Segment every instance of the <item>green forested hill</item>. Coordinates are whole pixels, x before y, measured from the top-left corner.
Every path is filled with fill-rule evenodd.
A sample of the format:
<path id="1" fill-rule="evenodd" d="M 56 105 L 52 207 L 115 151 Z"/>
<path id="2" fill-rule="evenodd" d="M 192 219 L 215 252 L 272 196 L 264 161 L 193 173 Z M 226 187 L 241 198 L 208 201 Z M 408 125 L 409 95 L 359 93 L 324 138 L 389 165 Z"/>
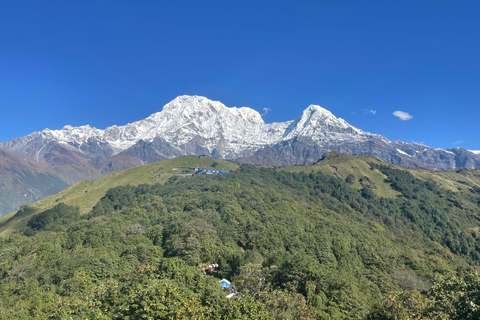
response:
<path id="1" fill-rule="evenodd" d="M 37 202 L 21 208 L 19 212 L 11 214 L 0 220 L 0 236 L 6 236 L 12 232 L 25 226 L 31 215 L 38 213 L 55 206 L 56 204 L 61 203 L 76 207 L 81 214 L 88 213 L 93 207 L 106 193 L 111 188 L 124 185 L 131 185 L 164 183 L 170 178 L 183 172 L 193 172 L 187 168 L 198 166 L 210 167 L 214 164 L 217 170 L 235 170 L 239 165 L 228 161 L 214 159 L 207 157 L 187 156 L 162 161 L 138 167 L 115 172 L 108 175 L 95 181 L 82 181 L 54 195 L 45 198 Z"/>
<path id="2" fill-rule="evenodd" d="M 480 283 L 476 271 L 480 258 L 480 238 L 479 231 L 480 194 L 475 171 L 438 173 L 407 170 L 366 157 L 344 156 L 335 152 L 313 166 L 272 168 L 243 165 L 228 175 L 177 177 L 168 170 L 170 178 L 164 184 L 145 181 L 108 189 L 108 182 L 89 190 L 105 190 L 89 211 L 82 197 L 59 196 L 50 204 L 27 206 L 14 215 L 3 220 L 0 247 L 0 319 L 203 319 L 479 319 L 478 311 Z M 240 296 L 228 300 L 218 281 L 224 278 L 230 280 Z M 204 267 L 217 262 L 220 267 L 211 272 Z M 221 166 L 229 163 L 200 157 Z M 156 174 L 154 169 L 144 169 L 146 176 Z M 124 174 L 135 178 L 137 168 Z"/>

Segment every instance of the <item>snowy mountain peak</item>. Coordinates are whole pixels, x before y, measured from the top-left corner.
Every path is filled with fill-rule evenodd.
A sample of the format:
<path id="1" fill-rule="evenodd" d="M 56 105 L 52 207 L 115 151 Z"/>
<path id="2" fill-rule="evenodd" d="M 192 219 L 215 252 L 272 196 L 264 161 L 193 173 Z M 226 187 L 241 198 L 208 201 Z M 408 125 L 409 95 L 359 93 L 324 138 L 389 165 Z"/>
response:
<path id="1" fill-rule="evenodd" d="M 81 158 L 98 166 L 106 159 L 111 162 L 118 154 L 122 167 L 126 158 L 136 162 L 147 163 L 167 158 L 190 154 L 200 155 L 205 154 L 220 158 L 235 159 L 252 159 L 264 163 L 288 164 L 316 162 L 324 153 L 334 150 L 349 153 L 372 155 L 399 164 L 446 169 L 457 167 L 480 167 L 480 151 L 465 152 L 461 149 L 437 150 L 414 143 L 393 142 L 382 136 L 368 133 L 354 127 L 328 110 L 318 105 L 309 105 L 296 120 L 279 123 L 266 124 L 259 112 L 247 107 L 228 107 L 218 101 L 213 101 L 201 96 L 192 96 L 184 95 L 176 98 L 164 106 L 162 110 L 144 119 L 121 126 L 112 126 L 103 130 L 86 125 L 78 127 L 67 125 L 59 130 L 47 129 L 5 142 L 0 142 L 0 148 L 35 159 L 37 162 L 44 158 L 51 166 L 66 162 L 67 155 L 75 154 L 71 159 Z"/>
<path id="2" fill-rule="evenodd" d="M 302 116 L 306 114 L 311 114 L 315 113 L 316 115 L 325 117 L 334 118 L 336 119 L 336 117 L 328 110 L 318 105 L 309 105 L 303 112 Z"/>
<path id="3" fill-rule="evenodd" d="M 236 108 L 238 107 L 228 107 L 218 101 L 213 101 L 205 97 L 199 96 L 192 96 L 184 95 L 176 98 L 163 107 L 162 111 L 154 115 L 160 117 L 166 114 L 178 116 L 185 118 L 189 118 L 198 116 L 202 116 L 217 117 L 221 119 L 231 117 L 239 117 L 246 121 L 259 124 L 265 124 L 260 114 L 256 111 L 247 107 Z"/>
<path id="4" fill-rule="evenodd" d="M 162 112 L 176 112 L 187 111 L 200 110 L 204 109 L 208 104 L 212 104 L 214 102 L 204 97 L 200 96 L 195 96 L 183 95 L 177 97 L 163 107 Z"/>
<path id="5" fill-rule="evenodd" d="M 122 126 L 113 126 L 103 130 L 86 125 L 78 127 L 67 125 L 60 130 L 51 130 L 47 129 L 4 144 L 8 149 L 23 153 L 27 150 L 33 150 L 42 149 L 48 142 L 56 142 L 70 147 L 87 156 L 94 156 L 100 148 L 105 155 L 115 155 L 131 147 L 140 142 L 150 143 L 162 141 L 183 154 L 187 153 L 187 145 L 193 153 L 201 152 L 227 158 L 235 158 L 239 156 L 248 156 L 259 149 L 272 144 L 297 137 L 309 137 L 316 141 L 328 139 L 331 133 L 346 134 L 360 134 L 364 132 L 353 127 L 342 119 L 336 117 L 329 111 L 317 105 L 311 105 L 304 110 L 301 116 L 294 121 L 266 124 L 259 112 L 247 107 L 228 107 L 218 101 L 213 101 L 205 97 L 182 95 L 174 99 L 163 107 L 162 111 L 153 114 L 145 119 Z M 201 145 L 201 147 L 192 147 L 196 145 Z"/>
<path id="6" fill-rule="evenodd" d="M 298 118 L 290 125 L 285 134 L 283 140 L 289 140 L 299 136 L 312 138 L 312 139 L 317 141 L 331 138 L 331 134 L 343 134 L 345 138 L 347 133 L 357 135 L 361 134 L 365 135 L 368 134 L 352 126 L 342 119 L 336 117 L 328 110 L 317 105 L 311 105 L 303 111 L 301 116 Z"/>

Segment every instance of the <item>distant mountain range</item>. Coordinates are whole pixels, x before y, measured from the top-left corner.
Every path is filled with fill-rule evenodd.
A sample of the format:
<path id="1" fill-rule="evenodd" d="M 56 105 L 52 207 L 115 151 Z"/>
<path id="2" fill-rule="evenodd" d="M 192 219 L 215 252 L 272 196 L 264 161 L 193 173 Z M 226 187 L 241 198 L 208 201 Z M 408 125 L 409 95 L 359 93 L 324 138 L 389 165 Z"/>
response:
<path id="1" fill-rule="evenodd" d="M 4 203 L 0 210 L 0 216 L 12 211 L 22 203 L 29 203 L 56 192 L 80 180 L 96 179 L 110 172 L 183 155 L 204 155 L 241 162 L 276 165 L 308 164 L 316 161 L 326 153 L 332 151 L 373 156 L 394 164 L 436 170 L 445 170 L 462 167 L 475 168 L 480 166 L 480 153 L 460 148 L 450 149 L 436 149 L 420 144 L 389 140 L 383 136 L 366 132 L 352 126 L 342 119 L 336 117 L 329 111 L 319 106 L 311 105 L 295 120 L 285 122 L 266 124 L 258 112 L 249 108 L 230 108 L 217 101 L 198 96 L 179 96 L 163 107 L 162 111 L 154 114 L 145 119 L 122 126 L 113 126 L 103 130 L 93 128 L 88 125 L 79 127 L 66 126 L 60 130 L 45 130 L 6 142 L 0 142 L 0 174 L 7 183 L 0 184 L 0 194 L 5 195 L 15 192 L 15 201 L 9 201 L 10 196 L 0 196 L 0 201 Z"/>

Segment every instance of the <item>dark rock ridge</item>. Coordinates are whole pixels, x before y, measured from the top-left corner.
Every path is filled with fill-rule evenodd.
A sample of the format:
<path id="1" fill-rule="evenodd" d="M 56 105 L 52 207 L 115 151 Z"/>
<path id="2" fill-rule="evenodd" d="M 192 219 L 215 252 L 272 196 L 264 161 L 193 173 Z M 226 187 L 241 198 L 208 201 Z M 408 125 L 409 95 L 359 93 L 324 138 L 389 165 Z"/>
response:
<path id="1" fill-rule="evenodd" d="M 274 145 L 265 147 L 257 151 L 250 157 L 246 157 L 238 158 L 236 161 L 255 164 L 286 165 L 302 164 L 307 165 L 317 161 L 323 155 L 332 151 L 337 151 L 350 154 L 357 154 L 371 156 L 397 165 L 434 170 L 449 170 L 455 168 L 475 168 L 480 167 L 480 156 L 461 148 L 449 149 L 434 149 L 420 144 L 410 143 L 405 143 L 398 141 L 389 144 L 374 137 L 361 143 L 354 143 L 347 141 L 343 141 L 337 144 L 333 142 L 326 144 L 321 144 L 308 138 L 297 138 L 290 140 L 280 142 Z M 400 153 L 397 149 L 401 150 L 405 153 Z"/>

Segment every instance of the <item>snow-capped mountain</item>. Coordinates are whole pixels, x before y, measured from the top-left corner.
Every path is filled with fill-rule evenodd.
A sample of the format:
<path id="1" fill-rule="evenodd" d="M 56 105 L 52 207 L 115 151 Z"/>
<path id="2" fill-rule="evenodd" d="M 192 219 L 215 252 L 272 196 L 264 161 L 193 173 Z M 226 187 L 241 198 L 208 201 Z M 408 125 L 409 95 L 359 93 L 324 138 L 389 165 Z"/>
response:
<path id="1" fill-rule="evenodd" d="M 462 167 L 480 167 L 480 154 L 459 148 L 446 150 L 433 148 L 415 143 L 393 142 L 380 135 L 365 132 L 336 117 L 329 111 L 317 105 L 308 106 L 296 120 L 279 123 L 266 124 L 258 112 L 250 108 L 227 107 L 220 102 L 197 96 L 179 96 L 163 107 L 162 111 L 153 114 L 145 119 L 122 126 L 114 126 L 101 130 L 87 125 L 79 127 L 66 126 L 60 130 L 45 130 L 6 142 L 0 143 L 0 147 L 7 151 L 28 156 L 38 162 L 44 159 L 51 167 L 58 164 L 59 154 L 63 155 L 59 163 L 65 163 L 64 155 L 72 152 L 98 167 L 109 165 L 111 170 L 120 169 L 127 167 L 187 154 L 208 155 L 216 157 L 249 162 L 279 165 L 314 162 L 324 154 L 334 150 L 347 153 L 370 155 L 396 164 L 440 170 Z"/>
<path id="2" fill-rule="evenodd" d="M 321 141 L 327 139 L 338 138 L 342 138 L 347 135 L 351 138 L 360 137 L 367 134 L 361 130 L 354 127 L 349 124 L 344 120 L 340 118 L 336 118 L 331 112 L 317 105 L 311 105 L 303 111 L 301 116 L 291 123 L 284 134 L 282 140 L 289 140 L 298 137 L 309 137 L 316 141 Z"/>
<path id="3" fill-rule="evenodd" d="M 326 153 L 332 151 L 373 156 L 400 165 L 438 170 L 445 170 L 462 167 L 473 168 L 480 167 L 480 151 L 471 151 L 459 148 L 445 150 L 431 148 L 421 144 L 392 141 L 381 135 L 365 132 L 336 117 L 329 111 L 317 105 L 309 105 L 297 119 L 281 123 L 266 124 L 258 112 L 249 108 L 230 108 L 219 102 L 196 96 L 180 96 L 164 106 L 162 110 L 144 119 L 121 126 L 114 126 L 101 130 L 87 125 L 79 127 L 66 126 L 60 130 L 45 130 L 6 142 L 0 142 L 0 193 L 3 206 L 0 210 L 0 216 L 14 210 L 20 204 L 25 204 L 57 192 L 65 187 L 81 180 L 97 179 L 111 172 L 182 155 L 204 155 L 250 163 L 278 165 L 308 164 L 316 161 Z"/>
<path id="4" fill-rule="evenodd" d="M 214 153 L 223 158 L 235 158 L 241 155 L 251 154 L 263 146 L 271 144 L 280 140 L 290 122 L 266 124 L 258 112 L 249 108 L 229 108 L 219 102 L 196 96 L 180 96 L 164 106 L 162 111 L 154 114 L 145 119 L 122 126 L 113 126 L 103 130 L 93 128 L 88 125 L 79 127 L 66 126 L 60 130 L 52 130 L 48 129 L 2 143 L 3 148 L 16 153 L 25 154 L 35 154 L 36 159 L 42 158 L 49 150 L 50 143 L 58 143 L 66 148 L 77 152 L 87 157 L 110 157 L 118 154 L 141 142 L 151 143 L 160 139 L 167 143 L 181 154 L 192 153 L 192 142 L 196 142 L 195 149 L 201 149 L 203 153 L 210 154 Z"/>

